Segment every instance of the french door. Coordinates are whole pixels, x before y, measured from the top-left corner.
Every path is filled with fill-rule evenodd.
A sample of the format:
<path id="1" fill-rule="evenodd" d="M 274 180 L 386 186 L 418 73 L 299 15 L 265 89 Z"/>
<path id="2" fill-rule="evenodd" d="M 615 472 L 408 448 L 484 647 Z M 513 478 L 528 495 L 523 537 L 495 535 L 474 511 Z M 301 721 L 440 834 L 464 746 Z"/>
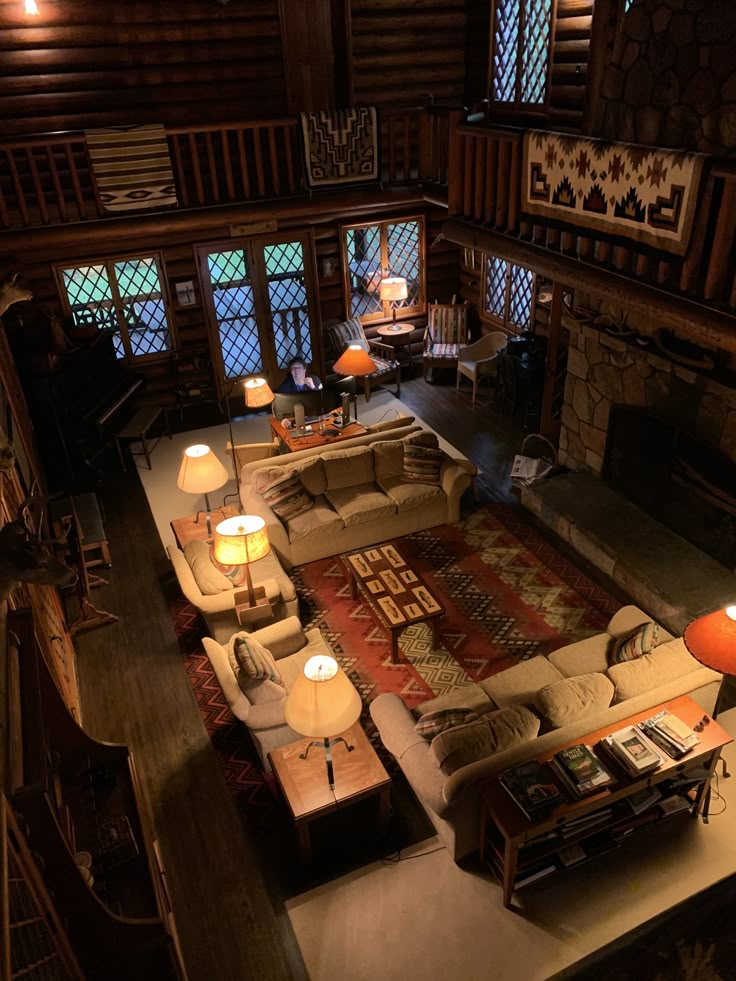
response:
<path id="1" fill-rule="evenodd" d="M 255 374 L 265 374 L 273 388 L 280 383 L 292 358 L 301 357 L 318 372 L 321 365 L 318 304 L 316 300 L 316 280 L 312 239 L 308 234 L 230 241 L 196 247 L 210 330 L 211 348 L 219 389 L 224 390 L 232 380 Z"/>

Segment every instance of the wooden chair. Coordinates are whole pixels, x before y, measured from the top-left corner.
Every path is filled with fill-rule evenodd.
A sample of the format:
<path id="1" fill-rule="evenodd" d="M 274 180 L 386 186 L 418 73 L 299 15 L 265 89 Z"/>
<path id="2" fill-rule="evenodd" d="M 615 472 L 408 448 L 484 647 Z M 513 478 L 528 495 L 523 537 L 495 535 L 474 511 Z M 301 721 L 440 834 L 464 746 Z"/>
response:
<path id="1" fill-rule="evenodd" d="M 393 375 L 396 386 L 396 396 L 400 397 L 400 366 L 392 346 L 375 340 L 367 340 L 359 317 L 355 317 L 347 321 L 327 328 L 327 341 L 332 358 L 335 362 L 349 345 L 358 344 L 375 361 L 377 369 L 375 373 L 361 378 L 367 403 L 370 399 L 371 389 L 383 383 Z"/>
<path id="2" fill-rule="evenodd" d="M 428 313 L 428 321 L 424 341 L 423 376 L 426 381 L 429 373 L 433 368 L 457 368 L 459 349 L 468 343 L 468 303 L 455 304 L 453 297 L 453 304 L 431 304 Z"/>
<path id="3" fill-rule="evenodd" d="M 495 331 L 485 335 L 474 343 L 460 348 L 458 356 L 456 389 L 459 390 L 461 376 L 468 377 L 473 383 L 472 404 L 475 404 L 479 381 L 484 377 L 495 377 L 497 373 L 498 354 L 505 347 L 507 340 L 507 335 L 500 331 Z"/>

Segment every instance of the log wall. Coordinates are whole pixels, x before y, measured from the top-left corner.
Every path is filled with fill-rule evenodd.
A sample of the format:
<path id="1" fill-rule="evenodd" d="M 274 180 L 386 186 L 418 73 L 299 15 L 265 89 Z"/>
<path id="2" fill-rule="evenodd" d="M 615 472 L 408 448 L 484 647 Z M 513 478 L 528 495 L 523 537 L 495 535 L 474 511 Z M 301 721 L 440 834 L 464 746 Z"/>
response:
<path id="1" fill-rule="evenodd" d="M 593 0 L 557 0 L 556 18 L 553 39 L 550 81 L 549 122 L 551 129 L 555 127 L 579 131 L 582 125 L 594 3 Z"/>

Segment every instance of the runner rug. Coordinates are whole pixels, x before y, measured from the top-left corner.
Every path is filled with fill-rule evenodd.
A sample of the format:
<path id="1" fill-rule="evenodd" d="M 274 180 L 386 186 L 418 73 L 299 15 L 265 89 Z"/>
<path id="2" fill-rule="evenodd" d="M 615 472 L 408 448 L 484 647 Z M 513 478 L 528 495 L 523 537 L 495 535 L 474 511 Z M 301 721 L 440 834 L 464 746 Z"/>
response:
<path id="1" fill-rule="evenodd" d="M 325 558 L 294 570 L 292 574 L 300 599 L 300 616 L 304 627 L 319 627 L 332 652 L 361 694 L 365 708 L 361 721 L 390 773 L 396 776 L 398 769 L 381 745 L 366 706 L 381 692 L 394 691 L 412 706 L 456 686 L 479 681 L 519 661 L 543 654 L 601 631 L 620 604 L 564 558 L 528 524 L 522 512 L 499 504 L 477 509 L 458 525 L 440 526 L 393 541 L 403 555 L 420 572 L 447 610 L 440 622 L 441 648 L 432 651 L 429 624 L 410 626 L 400 637 L 401 664 L 391 664 L 389 638 L 363 599 L 354 600 L 339 557 Z M 263 774 L 245 728 L 231 716 L 200 642 L 206 628 L 193 607 L 179 598 L 172 611 L 186 669 L 228 785 L 249 825 L 264 827 L 269 823 L 277 800 L 272 776 Z"/>

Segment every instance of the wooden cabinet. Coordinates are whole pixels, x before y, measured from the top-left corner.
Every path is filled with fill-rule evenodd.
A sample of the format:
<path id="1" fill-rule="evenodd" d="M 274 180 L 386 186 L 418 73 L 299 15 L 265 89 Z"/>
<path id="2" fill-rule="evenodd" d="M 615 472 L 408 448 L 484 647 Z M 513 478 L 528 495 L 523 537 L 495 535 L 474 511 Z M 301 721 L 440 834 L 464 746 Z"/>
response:
<path id="1" fill-rule="evenodd" d="M 89 737 L 69 714 L 37 648 L 29 611 L 9 613 L 8 628 L 19 640 L 19 675 L 20 763 L 14 771 L 16 785 L 12 787 L 12 804 L 26 826 L 29 846 L 42 862 L 44 883 L 65 926 L 70 944 L 87 979 L 105 981 L 165 981 L 184 977 L 170 904 L 168 899 L 149 806 L 130 751 L 125 746 L 98 742 Z"/>
<path id="2" fill-rule="evenodd" d="M 481 833 L 480 854 L 503 883 L 503 903 L 508 908 L 515 890 L 556 871 L 591 859 L 622 844 L 639 829 L 653 822 L 686 811 L 695 818 L 706 805 L 711 779 L 723 746 L 732 741 L 732 737 L 713 720 L 700 732 L 700 742 L 686 757 L 678 761 L 667 758 L 657 770 L 634 778 L 628 777 L 621 768 L 601 751 L 601 759 L 616 778 L 612 785 L 599 792 L 576 801 L 566 800 L 542 817 L 530 821 L 497 777 L 486 782 L 480 787 L 484 816 Z M 603 736 L 638 723 L 665 707 L 692 728 L 703 716 L 703 709 L 686 695 L 573 741 L 595 747 Z M 661 794 L 656 802 L 636 813 L 629 802 L 636 794 L 655 787 Z M 538 759 L 542 763 L 550 759 L 551 753 Z"/>

